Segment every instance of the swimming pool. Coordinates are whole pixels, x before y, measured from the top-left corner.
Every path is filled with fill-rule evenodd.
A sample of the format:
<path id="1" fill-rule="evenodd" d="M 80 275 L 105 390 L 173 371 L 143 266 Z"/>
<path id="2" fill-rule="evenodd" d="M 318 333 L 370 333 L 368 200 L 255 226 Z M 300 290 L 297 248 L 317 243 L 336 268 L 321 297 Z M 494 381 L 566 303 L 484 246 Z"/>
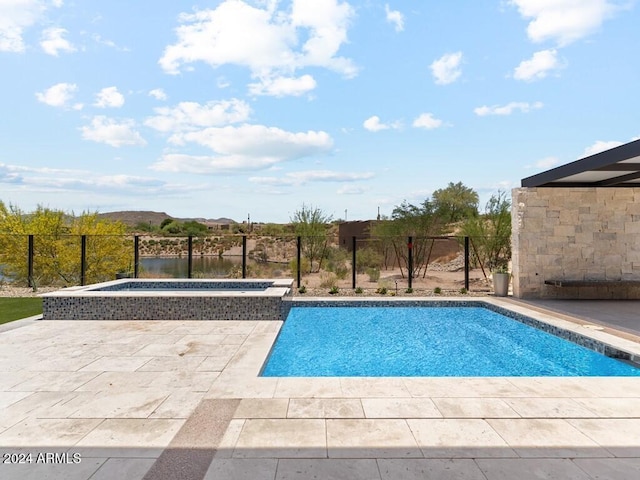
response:
<path id="1" fill-rule="evenodd" d="M 262 376 L 307 377 L 345 376 L 397 377 L 426 376 L 448 377 L 453 376 L 640 376 L 640 370 L 631 365 L 560 338 L 481 306 L 461 304 L 453 307 L 428 306 L 360 307 L 314 307 L 310 306 L 292 307 L 262 371 Z"/>

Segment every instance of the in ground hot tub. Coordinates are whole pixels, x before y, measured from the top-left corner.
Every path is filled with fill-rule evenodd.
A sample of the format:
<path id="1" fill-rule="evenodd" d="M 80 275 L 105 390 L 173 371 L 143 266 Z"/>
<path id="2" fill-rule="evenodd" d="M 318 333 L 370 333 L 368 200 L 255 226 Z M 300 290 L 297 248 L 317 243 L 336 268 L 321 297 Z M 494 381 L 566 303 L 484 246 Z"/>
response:
<path id="1" fill-rule="evenodd" d="M 242 280 L 178 279 L 122 279 L 80 287 L 72 287 L 43 295 L 43 320 L 132 320 L 283 320 L 282 298 L 292 296 L 293 279 L 270 279 Z"/>

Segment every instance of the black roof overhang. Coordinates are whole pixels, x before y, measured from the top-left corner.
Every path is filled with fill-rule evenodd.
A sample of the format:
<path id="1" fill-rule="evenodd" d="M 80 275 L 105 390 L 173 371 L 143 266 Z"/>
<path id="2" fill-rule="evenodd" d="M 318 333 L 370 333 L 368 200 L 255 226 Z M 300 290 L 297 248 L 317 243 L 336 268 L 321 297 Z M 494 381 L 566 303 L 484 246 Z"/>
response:
<path id="1" fill-rule="evenodd" d="M 619 146 L 578 160 L 520 180 L 522 187 L 640 187 L 640 139 Z"/>

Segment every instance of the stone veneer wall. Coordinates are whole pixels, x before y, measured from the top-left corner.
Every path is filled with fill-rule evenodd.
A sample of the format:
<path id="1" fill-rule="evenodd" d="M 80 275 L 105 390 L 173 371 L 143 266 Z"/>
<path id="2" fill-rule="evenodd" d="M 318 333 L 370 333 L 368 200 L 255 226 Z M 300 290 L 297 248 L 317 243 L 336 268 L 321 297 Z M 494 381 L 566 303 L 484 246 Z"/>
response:
<path id="1" fill-rule="evenodd" d="M 640 188 L 571 187 L 567 188 L 532 187 L 512 190 L 512 250 L 513 292 L 515 297 L 526 298 L 597 298 L 640 299 L 640 287 L 625 283 L 614 284 L 623 281 L 640 281 Z M 545 280 L 607 281 L 608 286 L 556 287 L 543 284 Z"/>
<path id="2" fill-rule="evenodd" d="M 214 296 L 146 296 L 131 296 L 111 297 L 89 296 L 43 297 L 43 320 L 213 320 L 282 320 L 282 296 L 238 296 L 230 297 Z"/>

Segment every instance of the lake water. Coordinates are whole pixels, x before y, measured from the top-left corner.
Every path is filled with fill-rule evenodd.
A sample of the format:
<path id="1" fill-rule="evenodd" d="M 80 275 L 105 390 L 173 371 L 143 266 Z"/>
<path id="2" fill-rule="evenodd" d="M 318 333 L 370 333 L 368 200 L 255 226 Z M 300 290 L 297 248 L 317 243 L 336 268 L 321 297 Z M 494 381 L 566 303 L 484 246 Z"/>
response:
<path id="1" fill-rule="evenodd" d="M 188 257 L 140 257 L 140 273 L 144 272 L 145 276 L 153 275 L 168 276 L 174 278 L 186 278 L 188 275 Z M 228 257 L 194 256 L 192 259 L 192 272 L 194 275 L 201 274 L 207 277 L 218 278 L 228 277 L 233 269 L 241 269 L 242 263 L 242 256 Z M 247 260 L 247 264 L 250 264 L 251 260 Z"/>

